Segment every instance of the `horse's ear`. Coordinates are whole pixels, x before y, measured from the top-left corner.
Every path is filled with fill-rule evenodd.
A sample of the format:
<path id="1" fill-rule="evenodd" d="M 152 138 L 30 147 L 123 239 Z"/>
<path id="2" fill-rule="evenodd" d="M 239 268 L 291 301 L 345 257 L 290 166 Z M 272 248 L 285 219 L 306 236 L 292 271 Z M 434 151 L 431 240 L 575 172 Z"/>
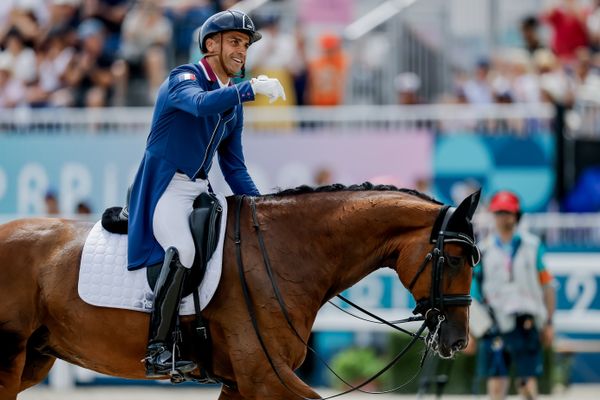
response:
<path id="1" fill-rule="evenodd" d="M 469 220 L 472 220 L 472 218 L 478 206 L 481 195 L 481 189 L 479 189 L 473 193 L 469 196 L 462 202 L 469 201 L 469 210 L 467 215 Z"/>
<path id="2" fill-rule="evenodd" d="M 477 208 L 480 198 L 481 192 L 481 188 L 464 199 L 454 212 L 451 218 L 457 221 L 465 220 L 470 222 Z"/>

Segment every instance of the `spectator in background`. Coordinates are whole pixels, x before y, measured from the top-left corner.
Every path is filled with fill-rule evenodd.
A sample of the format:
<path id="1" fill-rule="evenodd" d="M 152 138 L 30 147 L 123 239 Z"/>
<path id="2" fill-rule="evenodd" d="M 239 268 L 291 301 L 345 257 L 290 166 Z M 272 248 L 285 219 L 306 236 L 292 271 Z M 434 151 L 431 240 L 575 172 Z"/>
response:
<path id="1" fill-rule="evenodd" d="M 12 57 L 13 77 L 19 80 L 24 84 L 28 84 L 34 81 L 37 75 L 36 66 L 36 58 L 34 50 L 26 44 L 24 37 L 18 29 L 11 29 L 5 37 L 3 45 L 4 51 Z"/>
<path id="2" fill-rule="evenodd" d="M 337 34 L 325 33 L 319 39 L 319 43 L 322 54 L 318 57 L 309 63 L 308 74 L 308 94 L 309 104 L 315 106 L 333 106 L 342 104 L 344 97 L 344 90 L 348 66 L 347 57 L 343 51 L 341 39 Z"/>
<path id="3" fill-rule="evenodd" d="M 539 20 L 534 16 L 528 16 L 522 20 L 521 25 L 521 34 L 524 42 L 524 46 L 527 51 L 532 56 L 536 51 L 545 47 L 542 42 L 539 36 Z"/>
<path id="4" fill-rule="evenodd" d="M 52 190 L 48 190 L 45 195 L 44 200 L 46 208 L 46 213 L 48 216 L 55 215 L 59 215 L 60 213 L 58 202 L 57 193 Z"/>
<path id="5" fill-rule="evenodd" d="M 95 19 L 101 21 L 105 29 L 105 46 L 108 53 L 113 54 L 117 52 L 120 46 L 121 34 L 121 27 L 131 4 L 134 0 L 83 0 L 82 11 L 82 17 L 85 19 Z"/>
<path id="6" fill-rule="evenodd" d="M 552 284 L 553 278 L 543 264 L 543 247 L 539 238 L 527 232 L 517 232 L 517 226 L 522 213 L 518 197 L 510 191 L 502 191 L 495 194 L 490 201 L 489 210 L 494 214 L 496 231 L 479 244 L 483 259 L 475 270 L 471 293 L 480 308 L 489 314 L 485 328 L 478 329 L 484 334 L 478 341 L 478 367 L 479 375 L 487 378 L 487 388 L 489 397 L 493 400 L 506 398 L 509 384 L 508 376 L 512 365 L 516 368 L 517 389 L 525 399 L 536 399 L 538 394 L 537 379 L 542 373 L 542 344 L 550 347 L 554 334 L 552 319 L 555 308 L 555 290 Z M 475 338 L 471 338 L 468 351 L 472 351 L 475 345 Z"/>
<path id="7" fill-rule="evenodd" d="M 587 19 L 586 23 L 588 34 L 589 41 L 592 51 L 596 53 L 600 51 L 600 0 L 594 0 L 592 9 Z"/>
<path id="8" fill-rule="evenodd" d="M 53 30 L 60 29 L 66 29 L 70 28 L 74 32 L 81 21 L 81 11 L 80 13 L 81 0 L 50 0 L 50 15 L 48 23 L 44 30 L 48 33 Z"/>
<path id="9" fill-rule="evenodd" d="M 103 24 L 99 20 L 91 19 L 83 22 L 78 28 L 78 36 L 81 41 L 81 48 L 74 58 L 65 76 L 67 82 L 73 91 L 73 102 L 75 106 L 96 107 L 103 107 L 108 105 L 116 80 L 113 70 L 116 61 L 113 56 L 105 51 L 104 46 L 105 35 Z"/>
<path id="10" fill-rule="evenodd" d="M 25 88 L 21 81 L 13 77 L 13 73 L 12 58 L 10 54 L 4 52 L 0 54 L 0 109 L 13 108 L 17 106 L 23 102 L 25 98 Z"/>
<path id="11" fill-rule="evenodd" d="M 297 60 L 296 51 L 296 41 L 293 35 L 281 31 L 279 15 L 272 14 L 266 16 L 259 20 L 262 26 L 260 30 L 263 38 L 253 46 L 253 51 L 249 53 L 246 65 L 249 74 L 253 76 L 264 75 L 278 79 L 282 85 L 286 93 L 286 100 L 279 105 L 296 105 L 296 97 L 291 72 Z M 268 98 L 260 98 L 255 100 L 253 106 L 263 106 L 268 104 Z"/>
<path id="12" fill-rule="evenodd" d="M 38 80 L 35 85 L 29 88 L 27 97 L 30 104 L 36 106 L 65 106 L 69 105 L 70 97 L 64 90 L 68 68 L 75 55 L 75 49 L 68 45 L 69 29 L 60 28 L 50 31 L 47 37 L 41 43 L 38 49 Z"/>
<path id="13" fill-rule="evenodd" d="M 473 104 L 489 104 L 493 102 L 493 92 L 490 81 L 490 64 L 488 60 L 480 60 L 477 64 L 474 76 L 470 78 L 463 84 L 462 91 L 468 103 Z"/>
<path id="14" fill-rule="evenodd" d="M 577 49 L 581 47 L 587 47 L 589 43 L 587 32 L 587 23 L 588 13 L 578 0 L 559 0 L 555 5 L 545 12 L 542 16 L 542 20 L 551 26 L 553 34 L 552 39 L 552 49 L 561 62 L 568 64 L 574 61 Z"/>
<path id="15" fill-rule="evenodd" d="M 559 64 L 557 59 L 551 51 L 544 49 L 536 51 L 534 55 L 534 63 L 539 76 L 540 88 L 543 101 L 562 106 L 570 106 L 573 101 L 573 97 L 572 88 L 566 74 Z"/>
<path id="16" fill-rule="evenodd" d="M 541 102 L 541 98 L 539 80 L 533 66 L 532 58 L 526 50 L 522 49 L 511 49 L 505 53 L 510 69 L 510 86 L 509 90 L 514 101 L 518 103 L 537 103 Z"/>
<path id="17" fill-rule="evenodd" d="M 587 48 L 580 48 L 576 53 L 576 57 L 571 76 L 573 80 L 576 87 L 584 85 L 587 80 L 593 75 L 592 68 L 592 56 L 590 50 Z"/>
<path id="18" fill-rule="evenodd" d="M 319 167 L 314 174 L 313 181 L 316 186 L 320 186 L 329 185 L 333 183 L 333 174 L 331 169 L 327 167 Z"/>
<path id="19" fill-rule="evenodd" d="M 308 78 L 307 65 L 308 64 L 306 50 L 306 42 L 303 29 L 301 25 L 297 22 L 295 29 L 294 37 L 295 39 L 295 61 L 291 69 L 294 85 L 294 91 L 296 99 L 296 104 L 300 106 L 306 104 L 306 90 Z"/>
<path id="20" fill-rule="evenodd" d="M 3 41 L 7 33 L 11 30 L 17 30 L 25 42 L 29 45 L 33 43 L 39 36 L 40 24 L 40 20 L 47 17 L 47 7 L 44 0 L 14 0 L 6 3 L 10 8 L 6 10 L 6 14 L 4 18 L 0 17 L 0 41 Z"/>
<path id="21" fill-rule="evenodd" d="M 591 101 L 600 103 L 600 72 L 598 68 L 598 62 L 600 62 L 599 54 L 593 55 L 589 49 L 580 49 L 577 54 L 577 59 L 573 73 L 575 101 L 579 100 L 584 101 Z"/>
<path id="22" fill-rule="evenodd" d="M 421 80 L 417 74 L 413 72 L 405 72 L 398 75 L 394 80 L 394 87 L 398 96 L 398 104 L 403 105 L 412 105 L 421 104 L 422 101 L 418 94 L 418 92 L 421 86 Z"/>
<path id="23" fill-rule="evenodd" d="M 415 190 L 428 195 L 433 196 L 431 186 L 431 178 L 428 176 L 421 175 L 416 178 L 413 186 L 414 186 Z"/>
<path id="24" fill-rule="evenodd" d="M 149 94 L 146 99 L 149 104 L 153 104 L 157 91 L 167 73 L 167 49 L 171 42 L 172 36 L 172 24 L 164 15 L 158 4 L 158 0 L 140 0 L 128 13 L 125 18 L 122 30 L 122 38 L 120 54 L 127 63 L 128 67 L 127 76 L 136 76 L 142 74 L 147 79 L 149 86 Z"/>
<path id="25" fill-rule="evenodd" d="M 90 206 L 87 202 L 83 201 L 82 201 L 78 203 L 75 210 L 77 215 L 91 215 L 92 213 L 91 207 Z"/>
<path id="26" fill-rule="evenodd" d="M 200 0 L 166 0 L 163 6 L 165 10 L 165 16 L 171 21 L 173 28 L 173 40 L 175 56 L 175 64 L 180 64 L 190 62 L 197 62 L 197 59 L 189 60 L 189 55 L 195 32 L 198 26 L 202 25 L 208 17 L 220 10 L 220 7 L 214 1 Z"/>

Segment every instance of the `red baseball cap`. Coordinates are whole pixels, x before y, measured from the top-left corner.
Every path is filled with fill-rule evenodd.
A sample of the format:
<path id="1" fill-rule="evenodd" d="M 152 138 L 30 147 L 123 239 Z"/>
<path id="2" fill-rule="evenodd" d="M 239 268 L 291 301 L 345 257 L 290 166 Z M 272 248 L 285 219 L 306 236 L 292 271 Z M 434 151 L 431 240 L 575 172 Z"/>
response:
<path id="1" fill-rule="evenodd" d="M 319 39 L 320 43 L 322 49 L 327 50 L 333 50 L 339 48 L 341 44 L 341 39 L 339 36 L 332 33 L 323 33 Z"/>
<path id="2" fill-rule="evenodd" d="M 490 202 L 489 209 L 492 212 L 506 212 L 515 213 L 515 214 L 520 212 L 520 203 L 518 197 L 513 192 L 507 191 L 500 191 L 495 194 L 492 198 Z"/>

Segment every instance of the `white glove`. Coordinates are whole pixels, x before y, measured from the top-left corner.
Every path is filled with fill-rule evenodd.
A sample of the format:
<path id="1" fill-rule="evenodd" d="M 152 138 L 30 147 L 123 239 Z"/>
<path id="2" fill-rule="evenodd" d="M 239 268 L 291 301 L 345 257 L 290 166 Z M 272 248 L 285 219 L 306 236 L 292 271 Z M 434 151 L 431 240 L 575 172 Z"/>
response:
<path id="1" fill-rule="evenodd" d="M 265 75 L 259 75 L 258 77 L 250 80 L 251 86 L 255 94 L 263 94 L 269 98 L 269 103 L 272 103 L 280 97 L 285 101 L 286 99 L 285 93 L 283 88 L 281 84 L 278 79 L 274 78 L 269 78 Z"/>

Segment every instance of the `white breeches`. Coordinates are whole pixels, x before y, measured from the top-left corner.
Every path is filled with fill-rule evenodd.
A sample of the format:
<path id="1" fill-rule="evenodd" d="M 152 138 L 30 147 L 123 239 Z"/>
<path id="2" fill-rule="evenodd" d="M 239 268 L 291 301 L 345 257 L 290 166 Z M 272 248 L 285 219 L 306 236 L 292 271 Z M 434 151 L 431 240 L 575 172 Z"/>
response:
<path id="1" fill-rule="evenodd" d="M 157 241 L 165 251 L 170 247 L 175 247 L 178 251 L 181 264 L 187 268 L 192 268 L 195 255 L 195 247 L 189 224 L 189 217 L 193 208 L 193 202 L 200 193 L 208 192 L 208 181 L 198 179 L 195 181 L 190 180 L 185 174 L 176 173 L 173 177 L 165 191 L 160 198 L 156 206 L 153 216 L 153 233 Z"/>

